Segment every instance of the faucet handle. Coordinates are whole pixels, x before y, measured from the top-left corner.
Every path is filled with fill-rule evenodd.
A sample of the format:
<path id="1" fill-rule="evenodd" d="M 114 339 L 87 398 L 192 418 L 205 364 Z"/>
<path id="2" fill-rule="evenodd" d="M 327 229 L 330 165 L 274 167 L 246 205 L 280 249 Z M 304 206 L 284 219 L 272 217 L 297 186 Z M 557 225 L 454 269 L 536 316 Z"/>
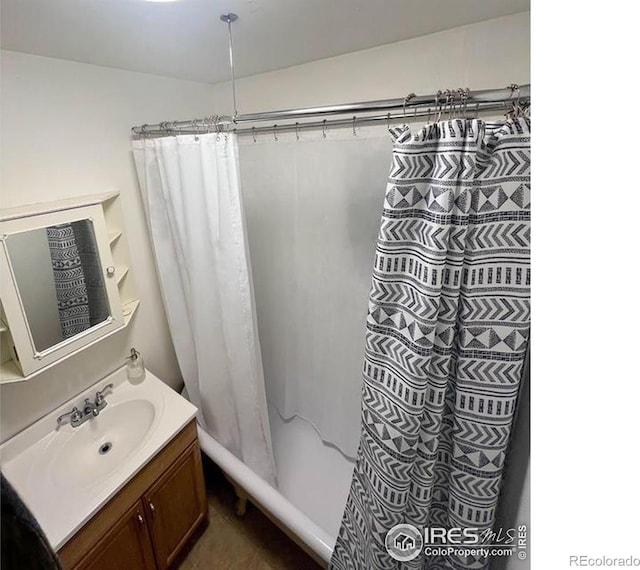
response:
<path id="1" fill-rule="evenodd" d="M 60 425 L 69 419 L 72 425 L 82 419 L 82 414 L 78 408 L 74 407 L 71 411 L 58 417 L 57 420 L 57 424 Z"/>
<path id="2" fill-rule="evenodd" d="M 112 390 L 113 386 L 112 382 L 103 387 L 102 390 L 98 390 L 96 393 L 95 397 L 95 401 L 96 405 L 101 405 L 104 401 L 104 393 L 107 391 Z"/>

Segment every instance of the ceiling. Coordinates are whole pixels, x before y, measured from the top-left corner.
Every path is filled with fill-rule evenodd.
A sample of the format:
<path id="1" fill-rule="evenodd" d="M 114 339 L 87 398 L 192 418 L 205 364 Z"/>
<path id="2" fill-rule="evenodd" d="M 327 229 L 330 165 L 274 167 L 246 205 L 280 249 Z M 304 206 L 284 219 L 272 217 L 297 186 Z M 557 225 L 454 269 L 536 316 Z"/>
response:
<path id="1" fill-rule="evenodd" d="M 218 19 L 221 13 L 236 12 L 241 18 L 233 25 L 234 57 L 238 78 L 402 40 L 462 25 L 529 10 L 530 0 L 181 0 L 174 2 L 153 2 L 142 0 L 1 0 L 1 45 L 3 49 L 190 80 L 213 83 L 229 80 L 227 26 Z"/>

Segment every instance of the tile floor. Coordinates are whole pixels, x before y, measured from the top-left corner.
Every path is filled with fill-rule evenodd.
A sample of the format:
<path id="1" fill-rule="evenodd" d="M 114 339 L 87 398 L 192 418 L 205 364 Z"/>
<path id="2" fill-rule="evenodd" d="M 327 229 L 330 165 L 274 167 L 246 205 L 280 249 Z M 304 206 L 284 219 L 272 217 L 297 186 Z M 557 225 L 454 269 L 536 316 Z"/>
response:
<path id="1" fill-rule="evenodd" d="M 176 570 L 316 570 L 322 568 L 279 529 L 256 507 L 249 503 L 246 514 L 240 518 L 235 512 L 236 497 L 232 486 L 217 467 L 204 455 L 203 460 L 209 507 L 209 521 L 207 526 L 197 532 L 185 549 L 185 553 L 175 565 Z"/>

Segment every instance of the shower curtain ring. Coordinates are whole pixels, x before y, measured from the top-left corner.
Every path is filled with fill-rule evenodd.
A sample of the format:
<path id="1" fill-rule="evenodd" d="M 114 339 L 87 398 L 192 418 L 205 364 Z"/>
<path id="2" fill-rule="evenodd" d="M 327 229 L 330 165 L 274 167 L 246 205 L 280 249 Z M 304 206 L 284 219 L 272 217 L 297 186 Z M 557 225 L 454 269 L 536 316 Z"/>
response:
<path id="1" fill-rule="evenodd" d="M 463 118 L 464 114 L 463 109 L 463 105 L 465 101 L 465 90 L 462 88 L 458 88 L 457 92 L 460 98 L 460 100 L 458 110 L 458 114 L 460 114 Z"/>
<path id="2" fill-rule="evenodd" d="M 326 125 L 327 121 L 325 118 L 323 121 L 322 131 L 322 135 L 325 140 L 327 136 L 326 133 Z"/>
<path id="3" fill-rule="evenodd" d="M 251 130 L 254 144 L 255 143 L 257 142 L 256 137 L 255 131 L 255 127 L 252 127 Z"/>
<path id="4" fill-rule="evenodd" d="M 391 115 L 390 117 L 390 112 L 388 112 L 387 115 L 387 130 L 391 129 L 390 128 L 390 121 Z"/>
<path id="5" fill-rule="evenodd" d="M 403 105 L 403 117 L 406 118 L 406 106 L 409 101 L 413 98 L 417 96 L 416 95 L 415 93 L 410 93 L 404 98 Z"/>
<path id="6" fill-rule="evenodd" d="M 438 90 L 435 97 L 435 104 L 437 113 L 436 122 L 438 122 L 441 120 L 442 110 L 442 104 L 440 99 L 443 94 L 442 90 Z"/>
<path id="7" fill-rule="evenodd" d="M 507 114 L 507 118 L 510 118 L 512 120 L 520 116 L 520 112 L 521 110 L 519 105 L 520 93 L 520 88 L 518 84 L 511 84 L 507 87 L 511 90 L 510 100 L 515 96 L 515 100 L 512 104 L 512 108 Z"/>
<path id="8" fill-rule="evenodd" d="M 444 103 L 442 106 L 442 114 L 446 114 L 449 112 L 450 98 L 450 90 L 448 89 L 443 93 L 444 97 Z"/>
<path id="9" fill-rule="evenodd" d="M 352 128 L 353 136 L 357 136 L 356 127 L 356 119 L 357 119 L 355 115 L 354 114 L 353 119 Z"/>
<path id="10" fill-rule="evenodd" d="M 274 139 L 277 143 L 278 140 L 277 133 L 277 124 L 274 124 L 273 127 L 273 133 Z"/>
<path id="11" fill-rule="evenodd" d="M 462 108 L 462 112 L 463 118 L 466 118 L 467 110 L 467 104 L 470 94 L 470 90 L 468 87 L 463 90 L 462 91 L 462 101 L 463 99 Z"/>
<path id="12" fill-rule="evenodd" d="M 299 141 L 299 122 L 295 122 L 295 129 L 296 141 Z"/>
<path id="13" fill-rule="evenodd" d="M 454 108 L 455 96 L 455 91 L 453 90 L 447 90 L 448 112 L 448 117 L 450 121 L 453 117 Z"/>

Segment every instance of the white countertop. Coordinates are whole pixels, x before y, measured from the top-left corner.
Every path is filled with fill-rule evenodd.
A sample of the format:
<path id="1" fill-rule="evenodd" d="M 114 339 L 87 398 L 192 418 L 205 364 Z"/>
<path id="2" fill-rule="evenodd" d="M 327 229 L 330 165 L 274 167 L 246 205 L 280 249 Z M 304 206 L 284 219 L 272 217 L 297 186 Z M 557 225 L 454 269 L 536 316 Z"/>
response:
<path id="1" fill-rule="evenodd" d="M 122 367 L 18 434 L 0 446 L 2 472 L 20 495 L 40 524 L 54 549 L 58 550 L 130 480 L 176 435 L 196 416 L 197 408 L 148 371 L 140 384 L 131 384 L 126 377 L 126 368 Z M 134 449 L 117 455 L 118 443 L 113 443 L 113 454 L 108 460 L 99 458 L 98 449 L 100 438 L 94 437 L 103 413 L 109 420 L 111 439 L 127 439 L 127 429 L 144 424 L 144 435 Z M 96 391 L 111 382 L 114 386 L 113 390 L 105 395 L 107 406 L 100 415 L 75 428 L 67 424 L 57 427 L 57 417 L 76 406 L 80 408 L 86 397 L 93 401 Z M 74 447 L 82 439 L 85 450 L 87 442 L 95 443 L 95 455 L 87 458 L 86 451 L 79 452 Z M 141 401 L 142 407 L 134 408 L 130 403 Z M 100 469 L 99 476 L 94 477 L 91 470 Z M 99 460 L 109 467 L 102 470 Z M 89 476 L 83 477 L 83 467 Z M 120 448 L 126 448 L 126 441 Z"/>

